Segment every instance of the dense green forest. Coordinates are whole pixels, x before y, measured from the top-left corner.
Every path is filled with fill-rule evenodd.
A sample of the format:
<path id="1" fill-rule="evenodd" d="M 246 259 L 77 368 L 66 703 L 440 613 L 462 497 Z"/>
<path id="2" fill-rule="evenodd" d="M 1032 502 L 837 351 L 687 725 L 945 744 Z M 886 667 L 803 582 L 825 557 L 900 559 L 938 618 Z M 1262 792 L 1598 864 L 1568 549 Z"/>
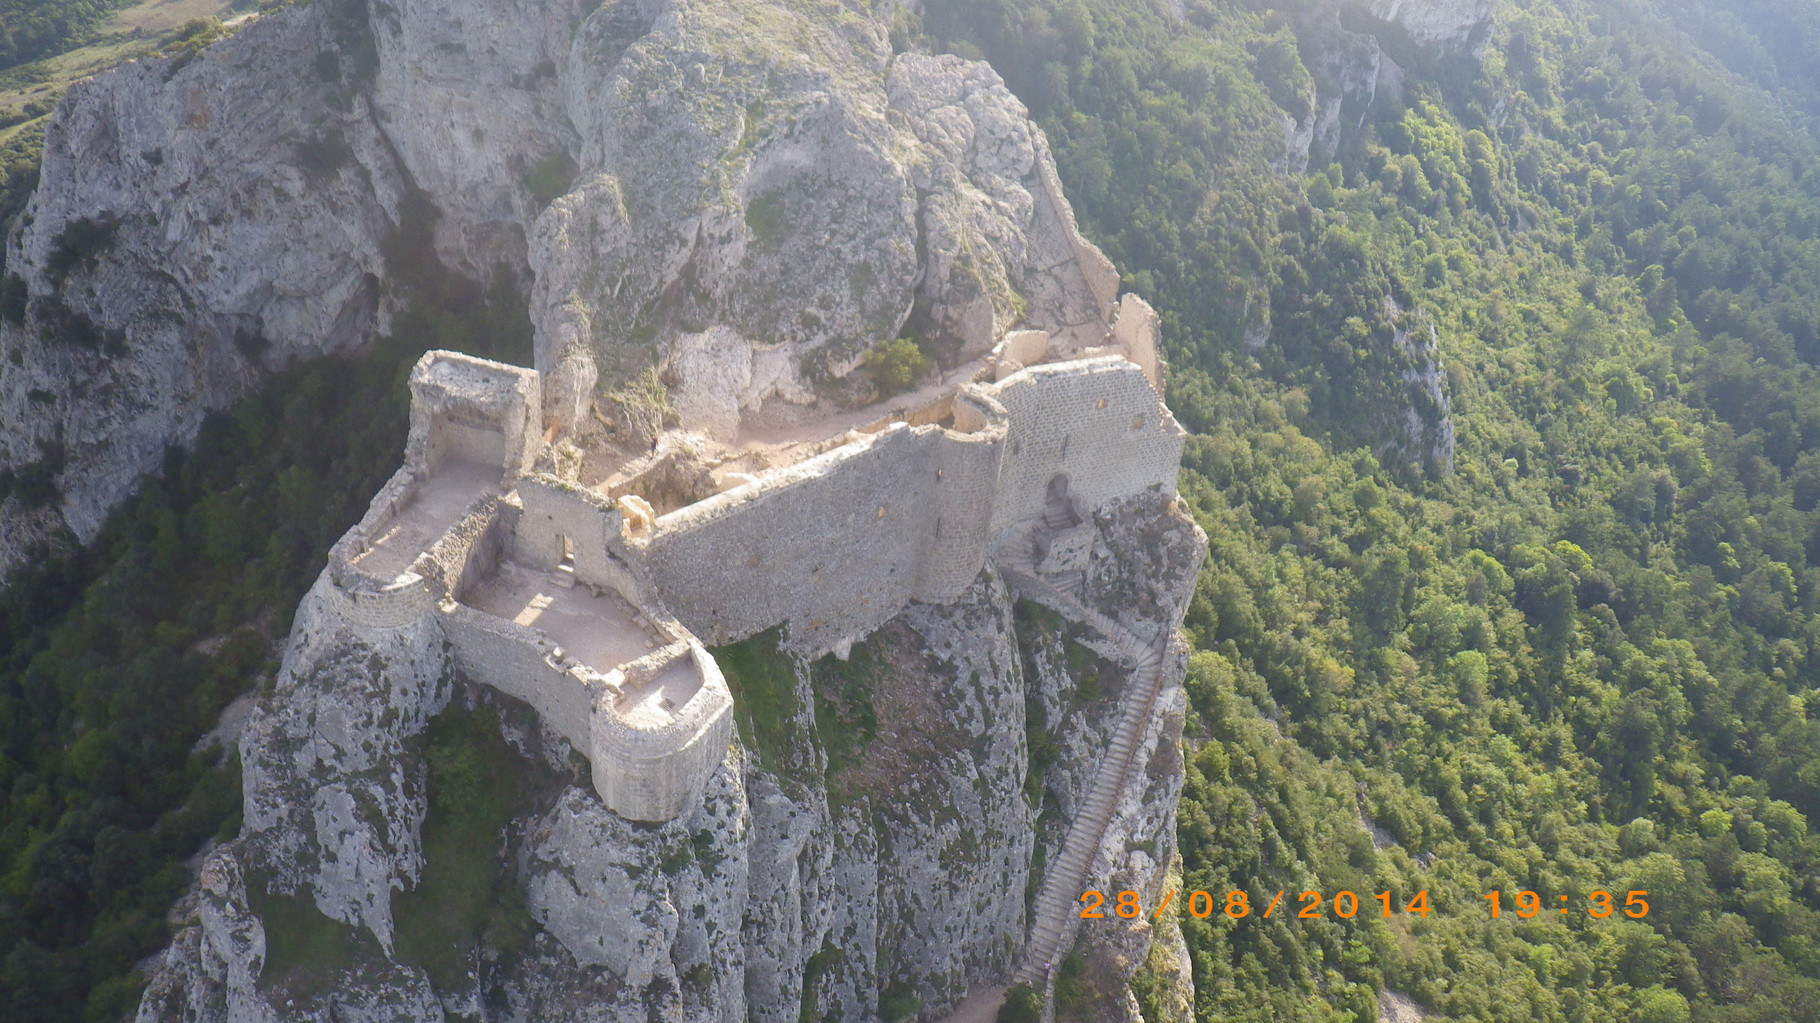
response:
<path id="1" fill-rule="evenodd" d="M 123 4 L 118 0 L 0 0 L 0 69 L 63 52 L 78 42 L 108 14 Z"/>
<path id="2" fill-rule="evenodd" d="M 1386 989 L 1450 1020 L 1820 1020 L 1820 726 L 1806 708 L 1820 696 L 1820 239 L 1820 9 L 1805 0 L 1495 2 L 1483 53 L 1425 48 L 1335 2 L 932 0 L 901 41 L 990 59 L 1046 129 L 1083 226 L 1164 316 L 1173 408 L 1192 431 L 1181 488 L 1213 545 L 1190 619 L 1190 758 L 1179 827 L 1185 889 L 1367 893 L 1355 919 L 1183 917 L 1201 1020 L 1372 1021 Z M 403 367 L 429 344 L 474 348 L 492 334 L 524 342 L 523 309 L 503 285 L 425 304 L 368 355 L 295 368 L 215 422 L 82 553 L 48 559 L 0 600 L 0 1019 L 114 1019 L 133 996 L 132 964 L 164 938 L 163 911 L 188 877 L 179 862 L 234 819 L 233 764 L 190 747 L 232 696 L 266 676 L 300 590 L 395 461 L 403 430 Z M 1283 116 L 1306 121 L 1343 83 L 1331 57 L 1364 32 L 1404 69 L 1400 87 L 1347 91 L 1342 131 L 1308 168 L 1285 163 Z M 1544 898 L 1648 890 L 1647 916 L 1517 915 L 1513 892 Z M 1381 919 L 1368 893 L 1429 891 L 1431 913 Z M 1091 1020 L 1106 992 L 1068 983 L 1063 1016 Z M 1149 970 L 1133 985 L 1150 1019 L 1161 1018 Z M 1497 921 L 1482 896 L 1505 893 Z"/>
<path id="3" fill-rule="evenodd" d="M 1484 57 L 1427 50 L 1328 3 L 1187 3 L 1181 21 L 1148 5 L 1096 0 L 933 2 L 923 25 L 939 46 L 992 59 L 1047 130 L 1083 226 L 1162 313 L 1172 362 L 1170 402 L 1192 432 L 1182 486 L 1213 547 L 1191 615 L 1191 759 L 1178 830 L 1188 890 L 1430 892 L 1432 913 L 1336 920 L 1185 918 L 1200 1019 L 1371 1020 L 1387 987 L 1442 1018 L 1465 1020 L 1796 1020 L 1820 1018 L 1820 846 L 1808 822 L 1820 809 L 1820 724 L 1814 720 L 1820 579 L 1820 168 L 1813 131 L 1817 10 L 1810 2 L 1499 2 Z M 1406 72 L 1401 90 L 1382 89 L 1308 174 L 1284 169 L 1279 110 L 1303 119 L 1336 84 L 1323 63 L 1350 31 L 1375 33 Z M 1456 444 L 1451 463 L 1403 443 L 1407 415 L 1434 415 L 1410 380 L 1423 366 L 1398 335 L 1434 327 Z M 1649 891 L 1642 920 L 1554 912 L 1560 894 L 1580 907 L 1592 891 Z M 1516 918 L 1510 898 L 1540 892 L 1548 912 Z M 1504 892 L 1503 919 L 1489 919 L 1490 890 Z M 1390 839 L 1375 849 L 1362 814 Z"/>

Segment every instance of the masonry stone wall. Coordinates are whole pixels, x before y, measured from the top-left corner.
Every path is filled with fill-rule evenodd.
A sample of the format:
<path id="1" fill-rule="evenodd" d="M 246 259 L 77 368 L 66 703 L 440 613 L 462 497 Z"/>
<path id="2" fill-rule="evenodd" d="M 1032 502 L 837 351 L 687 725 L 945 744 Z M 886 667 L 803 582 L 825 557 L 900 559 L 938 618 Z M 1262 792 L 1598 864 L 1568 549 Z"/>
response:
<path id="1" fill-rule="evenodd" d="M 368 549 L 368 538 L 379 533 L 410 500 L 419 478 L 408 464 L 395 471 L 373 499 L 361 521 L 347 531 L 330 550 L 327 572 L 331 585 L 325 590 L 327 602 L 351 625 L 366 629 L 397 628 L 422 620 L 435 606 L 435 594 L 419 574 L 408 572 L 396 578 L 383 578 L 360 570 L 352 562 Z"/>
<path id="2" fill-rule="evenodd" d="M 1147 379 L 1160 394 L 1162 389 L 1161 362 L 1158 347 L 1160 331 L 1160 317 L 1144 299 L 1134 293 L 1128 293 L 1120 298 L 1111 334 L 1112 342 L 1124 356 L 1142 369 Z"/>
<path id="3" fill-rule="evenodd" d="M 954 395 L 950 409 L 956 428 L 932 434 L 931 478 L 924 479 L 929 528 L 921 543 L 920 572 L 911 596 L 926 602 L 946 602 L 955 599 L 984 567 L 990 536 L 991 515 L 1007 436 L 1006 413 L 1003 407 L 982 390 L 968 386 Z M 912 488 L 918 481 L 903 477 L 902 484 Z"/>
<path id="4" fill-rule="evenodd" d="M 687 702 L 674 710 L 674 720 L 658 728 L 640 728 L 605 706 L 595 714 L 592 764 L 594 784 L 605 802 L 624 817 L 641 820 L 668 820 L 682 814 L 698 796 L 702 785 L 724 759 L 732 737 L 732 696 L 713 657 L 695 641 L 676 643 L 625 668 L 625 685 L 631 689 L 683 659 L 701 677 L 701 686 Z"/>
<path id="5" fill-rule="evenodd" d="M 1017 522 L 1042 514 L 1050 482 L 1058 475 L 1069 478 L 1069 492 L 1083 511 L 1089 511 L 1115 497 L 1137 493 L 1155 484 L 1173 496 L 1185 436 L 1147 380 L 1141 367 L 1117 355 L 1027 368 L 993 387 L 993 393 L 1008 413 L 1008 435 L 992 517 L 991 535 L 998 536 Z"/>
<path id="6" fill-rule="evenodd" d="M 517 491 L 523 510 L 514 535 L 511 557 L 517 562 L 539 569 L 554 569 L 561 561 L 566 537 L 573 560 L 574 577 L 578 582 L 617 591 L 637 607 L 652 602 L 642 575 L 625 559 L 621 537 L 623 516 L 614 499 L 539 473 L 520 480 Z"/>
<path id="7" fill-rule="evenodd" d="M 353 581 L 338 578 L 331 572 L 331 585 L 326 591 L 328 602 L 349 624 L 366 629 L 398 628 L 422 621 L 435 607 L 435 599 L 430 587 L 422 577 L 410 572 L 382 586 L 373 586 L 364 578 Z"/>
<path id="8" fill-rule="evenodd" d="M 418 361 L 411 375 L 411 422 L 405 462 L 428 471 L 453 459 L 500 467 L 505 472 L 515 474 L 528 470 L 536 457 L 541 440 L 538 418 L 541 402 L 539 375 L 535 371 L 447 351 L 429 351 Z"/>
<path id="9" fill-rule="evenodd" d="M 460 604 L 446 605 L 440 619 L 453 653 L 455 666 L 470 678 L 530 704 L 553 729 L 565 737 L 578 752 L 593 753 L 592 719 L 596 703 L 607 690 L 606 678 L 580 664 L 567 664 L 556 661 L 556 646 L 541 632 Z"/>
<path id="10" fill-rule="evenodd" d="M 872 630 L 898 612 L 911 596 L 926 530 L 926 494 L 904 482 L 931 476 L 929 434 L 900 424 L 662 517 L 638 553 L 667 607 L 681 622 L 712 646 L 735 641 L 787 620 L 791 644 L 822 651 Z"/>
<path id="11" fill-rule="evenodd" d="M 330 567 L 349 566 L 369 548 L 369 538 L 382 534 L 386 525 L 407 506 L 415 492 L 419 478 L 416 468 L 408 462 L 396 471 L 373 497 L 361 520 L 347 531 L 331 548 L 329 558 Z"/>
<path id="12" fill-rule="evenodd" d="M 498 564 L 512 530 L 501 522 L 502 499 L 495 493 L 484 493 L 475 499 L 452 528 L 432 545 L 415 563 L 415 568 L 431 581 L 439 597 L 463 595 L 472 584 L 488 576 Z"/>

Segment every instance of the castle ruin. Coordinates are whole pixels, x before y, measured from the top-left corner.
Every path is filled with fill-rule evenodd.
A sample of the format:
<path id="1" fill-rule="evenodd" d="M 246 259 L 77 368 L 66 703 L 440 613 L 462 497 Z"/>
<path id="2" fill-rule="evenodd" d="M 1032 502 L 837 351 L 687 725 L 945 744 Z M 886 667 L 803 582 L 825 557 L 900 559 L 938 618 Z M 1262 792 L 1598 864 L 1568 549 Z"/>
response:
<path id="1" fill-rule="evenodd" d="M 749 473 L 724 473 L 715 492 L 658 512 L 652 502 L 667 464 L 657 451 L 614 479 L 587 486 L 549 456 L 555 429 L 540 429 L 541 385 L 538 372 L 443 351 L 427 352 L 411 374 L 411 423 L 404 463 L 373 500 L 368 512 L 330 551 L 328 598 L 347 624 L 360 630 L 435 622 L 463 673 L 527 703 L 589 760 L 595 788 L 606 805 L 627 819 L 661 821 L 680 815 L 696 800 L 731 743 L 732 695 L 709 649 L 781 625 L 789 647 L 806 655 L 838 654 L 915 602 L 955 600 L 999 549 L 1016 536 L 1021 559 L 1040 554 L 1042 572 L 1062 579 L 1083 567 L 1092 541 L 1090 513 L 1109 500 L 1154 488 L 1173 495 L 1184 435 L 1159 397 L 1155 314 L 1128 295 L 1103 347 L 1061 352 L 1059 340 L 1032 330 L 1009 333 L 988 356 L 956 371 L 932 399 L 894 409 L 822 441 L 800 459 Z M 1031 552 L 1026 524 L 1064 523 Z"/>

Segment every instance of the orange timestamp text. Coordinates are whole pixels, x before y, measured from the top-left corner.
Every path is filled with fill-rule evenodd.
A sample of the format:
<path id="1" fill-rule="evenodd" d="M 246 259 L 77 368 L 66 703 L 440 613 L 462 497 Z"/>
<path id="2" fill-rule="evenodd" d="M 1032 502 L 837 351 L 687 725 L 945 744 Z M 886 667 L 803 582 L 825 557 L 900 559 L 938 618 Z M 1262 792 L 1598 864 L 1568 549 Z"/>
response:
<path id="1" fill-rule="evenodd" d="M 1197 918 L 1208 918 L 1220 912 L 1233 919 L 1243 919 L 1256 912 L 1265 919 L 1279 912 L 1302 919 L 1352 919 L 1363 913 L 1387 919 L 1398 913 L 1426 918 L 1432 910 L 1428 890 L 1420 890 L 1407 900 L 1388 891 L 1363 895 L 1344 889 L 1330 895 L 1310 889 L 1293 895 L 1287 890 L 1259 894 L 1255 903 L 1249 893 L 1238 889 L 1220 895 L 1201 889 L 1188 893 L 1182 903 L 1175 903 L 1176 890 L 1165 891 L 1152 912 L 1146 913 L 1139 893 L 1129 889 L 1109 896 L 1097 890 L 1087 890 L 1080 897 L 1082 919 L 1159 917 L 1173 905 Z M 1638 920 L 1649 913 L 1648 890 L 1629 890 L 1621 901 L 1610 891 L 1596 890 L 1586 895 L 1584 910 L 1591 917 L 1604 919 L 1618 912 Z M 1533 890 L 1514 891 L 1507 905 L 1504 892 L 1492 891 L 1483 896 L 1493 919 L 1502 918 L 1508 906 L 1518 918 L 1531 919 L 1544 912 L 1546 900 Z M 1560 895 L 1560 915 L 1568 915 L 1573 901 Z M 1286 895 L 1291 905 L 1284 906 Z"/>
<path id="2" fill-rule="evenodd" d="M 1585 912 L 1596 919 L 1609 917 L 1619 910 L 1615 894 L 1604 890 L 1595 890 L 1587 895 Z M 1544 911 L 1546 900 L 1535 891 L 1524 890 L 1513 893 L 1514 911 L 1519 918 L 1528 919 L 1535 917 Z M 1630 890 L 1624 896 L 1621 913 L 1636 920 L 1645 917 L 1650 908 L 1646 898 L 1648 890 Z M 1493 918 L 1500 918 L 1504 911 L 1503 892 L 1493 890 L 1482 897 L 1490 906 L 1490 913 Z M 1559 915 L 1568 915 L 1572 904 L 1569 896 L 1563 894 L 1559 899 Z"/>
<path id="3" fill-rule="evenodd" d="M 1292 905 L 1282 906 L 1288 890 L 1277 890 L 1261 911 L 1260 916 L 1267 919 L 1280 910 L 1301 919 L 1354 918 L 1363 910 L 1389 919 L 1395 911 L 1425 917 L 1431 912 L 1428 891 L 1422 890 L 1406 901 L 1388 891 L 1364 896 L 1349 890 L 1335 891 L 1330 898 L 1324 893 L 1310 890 L 1291 897 Z M 1233 919 L 1249 917 L 1255 909 L 1249 893 L 1238 890 L 1225 892 L 1223 899 L 1204 889 L 1188 893 L 1184 901 L 1189 915 L 1204 919 L 1220 912 Z M 1101 919 L 1109 915 L 1130 919 L 1145 915 L 1138 892 L 1130 890 L 1118 892 L 1109 904 L 1104 893 L 1088 889 L 1078 900 L 1084 905 L 1079 916 L 1084 919 Z M 1165 891 L 1152 916 L 1157 919 L 1173 904 L 1176 891 Z M 1259 893 L 1259 903 L 1263 902 L 1264 893 Z"/>

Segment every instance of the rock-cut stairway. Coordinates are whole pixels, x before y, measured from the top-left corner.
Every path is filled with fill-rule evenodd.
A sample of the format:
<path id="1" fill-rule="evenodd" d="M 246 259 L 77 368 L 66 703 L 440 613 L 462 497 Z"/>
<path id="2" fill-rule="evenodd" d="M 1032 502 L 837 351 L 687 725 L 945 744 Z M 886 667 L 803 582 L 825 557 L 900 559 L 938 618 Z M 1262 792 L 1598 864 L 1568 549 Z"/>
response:
<path id="1" fill-rule="evenodd" d="M 1059 854 L 1047 871 L 1035 903 L 1031 930 L 1023 961 L 1013 981 L 1046 990 L 1079 920 L 1080 896 L 1090 888 L 1089 874 L 1116 805 L 1134 770 L 1141 740 L 1147 728 L 1162 681 L 1162 668 L 1168 636 L 1149 642 L 1116 621 L 1085 606 L 1075 596 L 1057 588 L 1037 573 L 1033 558 L 1037 538 L 1033 529 L 1007 543 L 998 558 L 999 568 L 1023 588 L 1110 640 L 1131 669 L 1121 713 L 1104 757 L 1082 805 L 1070 825 Z"/>

